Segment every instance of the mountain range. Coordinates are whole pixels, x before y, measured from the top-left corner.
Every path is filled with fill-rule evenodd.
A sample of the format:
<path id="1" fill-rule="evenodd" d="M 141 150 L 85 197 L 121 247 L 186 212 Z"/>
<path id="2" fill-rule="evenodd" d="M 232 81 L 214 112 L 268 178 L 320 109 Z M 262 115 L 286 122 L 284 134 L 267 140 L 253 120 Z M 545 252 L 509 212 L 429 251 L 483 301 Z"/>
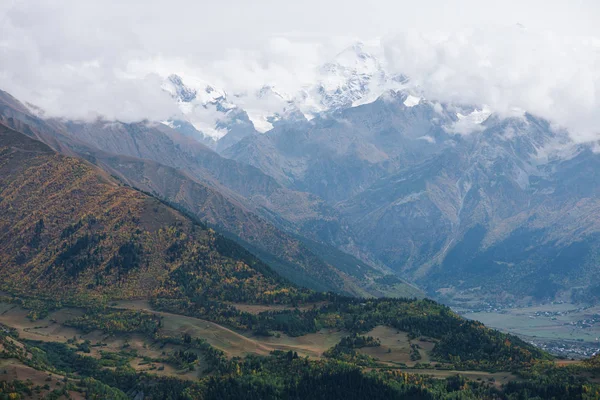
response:
<path id="1" fill-rule="evenodd" d="M 224 158 L 203 145 L 161 124 L 149 123 L 128 124 L 100 121 L 85 123 L 42 119 L 34 115 L 22 104 L 3 91 L 0 96 L 1 122 L 47 144 L 66 155 L 83 157 L 123 182 L 176 204 L 240 243 L 276 268 L 280 274 L 307 287 L 357 295 L 420 295 L 420 291 L 396 279 L 387 282 L 381 279 L 391 272 L 381 268 L 375 268 L 308 235 L 300 235 L 294 224 L 302 224 L 306 231 L 319 232 L 338 228 L 335 218 L 329 215 L 334 212 L 315 196 L 286 189 L 256 168 Z M 265 203 L 277 211 L 266 209 Z"/>
<path id="2" fill-rule="evenodd" d="M 419 289 L 446 302 L 472 306 L 482 301 L 505 303 L 558 300 L 596 300 L 600 293 L 596 282 L 599 222 L 596 165 L 600 159 L 591 146 L 572 142 L 569 133 L 525 111 L 510 117 L 496 114 L 485 106 L 443 103 L 426 99 L 410 82 L 410 77 L 387 73 L 385 65 L 358 43 L 318 69 L 317 79 L 297 93 L 283 93 L 274 85 L 266 84 L 256 93 L 230 93 L 195 77 L 167 76 L 163 86 L 182 111 L 169 120 L 126 123 L 115 121 L 73 121 L 41 118 L 34 109 L 0 92 L 1 123 L 44 142 L 62 154 L 83 157 L 121 181 L 185 209 L 272 265 L 285 277 L 303 286 L 354 295 L 421 295 Z"/>
<path id="3" fill-rule="evenodd" d="M 215 140 L 214 147 L 222 156 L 256 167 L 288 189 L 317 196 L 333 211 L 334 218 L 347 229 L 315 237 L 371 263 L 386 267 L 439 298 L 469 304 L 483 299 L 498 302 L 595 299 L 599 289 L 588 283 L 596 279 L 597 220 L 594 165 L 598 159 L 592 147 L 573 142 L 567 132 L 523 110 L 512 116 L 495 115 L 484 105 L 472 105 L 441 103 L 424 99 L 406 76 L 387 73 L 385 65 L 358 43 L 339 54 L 334 60 L 319 67 L 318 79 L 299 94 L 278 94 L 279 99 L 285 100 L 285 114 L 267 108 L 261 111 L 262 118 L 273 122 L 263 134 L 250 126 L 258 117 L 243 110 L 222 90 L 218 101 L 229 104 L 220 108 L 233 115 L 245 115 L 234 126 L 245 126 L 244 133 L 226 134 L 217 140 L 198 134 L 206 140 Z M 265 86 L 261 94 L 276 92 L 273 86 Z M 185 87 L 185 82 L 178 79 L 179 87 Z"/>
<path id="4" fill-rule="evenodd" d="M 410 95 L 402 92 L 385 93 L 376 102 L 335 111 L 301 124 L 282 125 L 264 134 L 247 137 L 223 152 L 224 156 L 255 166 L 288 188 L 314 194 L 325 200 L 348 226 L 353 238 L 337 237 L 337 245 L 349 252 L 358 248 L 371 259 L 392 269 L 405 279 L 416 283 L 433 295 L 468 303 L 482 300 L 506 302 L 559 299 L 568 300 L 597 290 L 588 284 L 597 278 L 597 180 L 594 165 L 600 160 L 591 147 L 573 143 L 566 132 L 554 129 L 548 122 L 529 114 L 507 118 L 492 115 L 481 121 L 468 121 L 473 132 L 461 135 L 455 130 L 463 125 L 465 115 L 452 106 L 422 100 L 417 104 L 408 102 Z"/>

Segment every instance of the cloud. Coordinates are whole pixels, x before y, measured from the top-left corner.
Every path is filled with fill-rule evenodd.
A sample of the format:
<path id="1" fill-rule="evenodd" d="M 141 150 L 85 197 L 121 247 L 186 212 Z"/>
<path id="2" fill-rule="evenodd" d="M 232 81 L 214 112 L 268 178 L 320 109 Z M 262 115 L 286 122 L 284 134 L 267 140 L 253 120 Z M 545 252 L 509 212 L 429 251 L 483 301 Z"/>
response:
<path id="1" fill-rule="evenodd" d="M 598 140 L 600 136 L 600 39 L 560 36 L 550 33 L 538 33 L 516 26 L 502 29 L 479 29 L 450 34 L 433 34 L 407 33 L 387 38 L 384 42 L 385 53 L 390 69 L 404 73 L 410 77 L 413 84 L 429 99 L 445 102 L 454 102 L 488 106 L 495 112 L 505 116 L 526 111 L 549 120 L 568 129 L 576 141 Z"/>
<path id="2" fill-rule="evenodd" d="M 143 53 L 134 35 L 109 29 L 109 23 L 104 26 L 105 30 L 85 25 L 85 20 L 72 19 L 64 10 L 50 6 L 43 2 L 16 2 L 14 7 L 0 11 L 0 87 L 22 100 L 30 102 L 43 109 L 46 116 L 63 116 L 79 119 L 95 118 L 100 115 L 124 121 L 134 121 L 148 118 L 156 120 L 177 110 L 170 98 L 160 88 L 160 77 L 154 73 L 133 77 L 128 74 L 126 68 L 129 59 Z"/>
<path id="3" fill-rule="evenodd" d="M 176 0 L 82 1 L 7 0 L 0 3 L 0 87 L 21 99 L 40 106 L 50 116 L 86 119 L 98 116 L 125 121 L 145 119 L 162 120 L 177 113 L 176 105 L 162 89 L 160 80 L 172 73 L 201 79 L 226 90 L 229 94 L 256 92 L 264 85 L 271 85 L 283 93 L 292 94 L 318 78 L 317 68 L 357 38 L 381 40 L 388 68 L 408 76 L 427 99 L 445 102 L 450 101 L 487 106 L 499 113 L 527 110 L 568 128 L 578 141 L 598 138 L 600 123 L 600 58 L 599 44 L 600 28 L 593 17 L 600 14 L 600 3 L 592 0 L 576 0 L 572 2 L 463 0 L 459 6 L 442 0 L 407 1 L 372 0 L 282 2 L 271 0 L 217 2 Z M 259 99 L 243 98 L 239 103 L 258 116 L 265 107 L 281 109 L 283 104 L 273 96 Z M 198 116 L 199 123 L 211 123 L 218 115 L 208 111 Z M 453 32 L 444 34 L 426 33 L 434 31 Z M 528 28 L 516 27 L 518 22 Z"/>
<path id="4" fill-rule="evenodd" d="M 91 120 L 99 115 L 126 122 L 144 119 L 163 120 L 178 112 L 176 106 L 168 94 L 161 89 L 161 80 L 173 73 L 191 77 L 198 77 L 211 84 L 225 89 L 230 93 L 256 92 L 265 84 L 292 91 L 314 78 L 314 67 L 337 39 L 311 37 L 309 41 L 296 36 L 293 40 L 283 37 L 268 37 L 247 25 L 248 35 L 234 44 L 230 35 L 227 40 L 219 41 L 214 20 L 203 23 L 198 19 L 212 7 L 200 7 L 194 2 L 125 2 L 31 1 L 14 1 L 9 5 L 3 4 L 0 11 L 0 87 L 22 100 L 32 103 L 44 110 L 46 116 Z M 215 113 L 200 111 L 198 118 L 214 121 Z M 166 17 L 165 12 L 167 8 L 177 16 Z M 216 16 L 223 11 L 213 10 Z"/>

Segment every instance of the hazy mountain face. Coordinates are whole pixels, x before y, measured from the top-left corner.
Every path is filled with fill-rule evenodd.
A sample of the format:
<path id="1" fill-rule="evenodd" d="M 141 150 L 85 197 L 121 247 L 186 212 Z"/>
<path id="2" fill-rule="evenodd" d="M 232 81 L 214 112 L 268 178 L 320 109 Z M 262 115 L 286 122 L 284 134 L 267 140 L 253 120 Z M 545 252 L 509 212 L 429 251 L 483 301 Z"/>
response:
<path id="1" fill-rule="evenodd" d="M 452 116 L 445 112 L 437 114 L 430 103 L 411 104 L 407 101 L 408 95 L 404 93 L 389 92 L 372 103 L 321 115 L 312 120 L 295 123 L 281 124 L 262 136 L 248 138 L 224 151 L 224 155 L 253 165 L 276 178 L 283 185 L 314 193 L 333 203 L 345 199 L 364 190 L 376 179 L 394 171 L 400 166 L 414 163 L 446 147 L 449 136 L 443 129 L 443 124 L 452 122 Z M 261 151 L 259 145 L 266 150 Z"/>
<path id="2" fill-rule="evenodd" d="M 594 266 L 597 229 L 595 211 L 597 197 L 591 188 L 596 187 L 595 174 L 587 172 L 598 159 L 594 153 L 572 143 L 565 132 L 557 131 L 545 121 L 530 115 L 507 118 L 492 115 L 482 107 L 468 107 L 430 102 L 403 91 L 390 91 L 372 102 L 356 106 L 338 105 L 308 120 L 280 123 L 263 135 L 249 136 L 223 151 L 223 155 L 257 167 L 284 186 L 318 195 L 337 210 L 352 231 L 351 246 L 439 295 L 467 298 L 489 298 L 506 301 L 522 296 L 530 296 L 538 300 L 573 295 L 578 296 L 589 289 L 585 280 L 596 274 Z"/>

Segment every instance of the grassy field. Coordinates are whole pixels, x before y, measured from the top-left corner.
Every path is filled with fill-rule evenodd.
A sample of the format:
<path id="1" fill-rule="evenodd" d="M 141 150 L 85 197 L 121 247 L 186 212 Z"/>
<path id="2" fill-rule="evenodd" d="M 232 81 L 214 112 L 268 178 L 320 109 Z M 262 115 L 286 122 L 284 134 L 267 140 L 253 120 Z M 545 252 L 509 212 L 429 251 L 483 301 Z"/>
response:
<path id="1" fill-rule="evenodd" d="M 371 336 L 379 340 L 381 345 L 377 347 L 365 347 L 357 351 L 375 358 L 384 362 L 393 363 L 402 363 L 408 366 L 413 366 L 418 363 L 426 363 L 430 362 L 430 358 L 429 354 L 435 345 L 435 341 L 425 341 L 420 338 L 411 340 L 408 337 L 407 333 L 385 326 L 378 326 L 364 336 Z M 419 345 L 418 351 L 421 357 L 419 360 L 411 360 L 411 344 Z"/>
<path id="2" fill-rule="evenodd" d="M 7 303 L 0 303 L 0 322 L 18 330 L 20 338 L 52 342 L 59 342 L 63 343 L 74 336 L 82 334 L 75 329 L 61 325 L 65 321 L 76 317 L 82 315 L 83 311 L 72 308 L 59 310 L 52 313 L 46 318 L 33 321 L 27 318 L 28 311 L 16 305 Z M 101 336 L 101 332 L 94 332 L 85 335 L 85 339 L 95 342 L 99 340 Z"/>
<path id="3" fill-rule="evenodd" d="M 223 351 L 230 357 L 250 354 L 267 355 L 274 350 L 295 351 L 300 355 L 319 358 L 325 350 L 335 345 L 345 335 L 344 332 L 323 330 L 319 332 L 298 337 L 291 337 L 281 332 L 280 337 L 268 337 L 256 336 L 246 332 L 239 333 L 217 324 L 201 319 L 163 312 L 151 311 L 163 318 L 163 326 L 162 331 L 167 334 L 178 336 L 184 333 L 207 340 L 209 344 Z M 117 302 L 117 307 L 124 308 L 150 311 L 148 303 L 141 301 Z M 236 304 L 235 306 L 246 311 L 251 310 L 256 313 L 263 311 L 282 309 L 277 306 L 271 307 L 260 305 Z"/>
<path id="4" fill-rule="evenodd" d="M 47 384 L 49 389 L 41 389 L 40 393 L 36 393 L 31 397 L 27 399 L 43 399 L 51 391 L 55 389 L 60 389 L 64 382 L 64 376 L 37 370 L 28 366 L 22 364 L 19 360 L 13 359 L 0 359 L 0 381 L 12 381 L 14 380 L 31 381 L 33 386 L 39 386 L 42 388 Z M 73 391 L 69 391 L 70 399 L 75 400 L 83 400 L 85 397 L 80 393 Z"/>
<path id="5" fill-rule="evenodd" d="M 101 358 L 101 352 L 112 352 L 117 353 L 125 349 L 129 352 L 139 355 L 131 358 L 130 365 L 138 371 L 147 371 L 157 375 L 170 376 L 176 376 L 180 378 L 194 380 L 201 376 L 203 363 L 200 357 L 200 367 L 195 371 L 180 371 L 165 363 L 146 363 L 143 358 L 147 357 L 155 359 L 174 351 L 182 349 L 183 347 L 169 344 L 163 347 L 143 335 L 134 333 L 130 334 L 108 335 L 100 331 L 94 331 L 86 333 L 74 328 L 61 325 L 66 321 L 83 314 L 81 310 L 70 308 L 61 309 L 53 312 L 43 319 L 32 321 L 27 318 L 28 311 L 12 304 L 0 303 L 0 322 L 17 330 L 20 338 L 39 341 L 65 343 L 71 339 L 76 338 L 78 343 L 89 341 L 92 345 L 101 343 L 103 346 L 92 346 L 89 353 L 82 354 L 96 358 Z"/>
<path id="6" fill-rule="evenodd" d="M 459 374 L 468 378 L 469 379 L 474 380 L 493 381 L 496 386 L 500 386 L 518 378 L 517 376 L 509 372 L 497 372 L 493 373 L 481 371 L 456 371 L 446 370 L 424 369 L 403 369 L 404 372 L 427 375 L 434 376 L 432 377 L 443 379 Z"/>

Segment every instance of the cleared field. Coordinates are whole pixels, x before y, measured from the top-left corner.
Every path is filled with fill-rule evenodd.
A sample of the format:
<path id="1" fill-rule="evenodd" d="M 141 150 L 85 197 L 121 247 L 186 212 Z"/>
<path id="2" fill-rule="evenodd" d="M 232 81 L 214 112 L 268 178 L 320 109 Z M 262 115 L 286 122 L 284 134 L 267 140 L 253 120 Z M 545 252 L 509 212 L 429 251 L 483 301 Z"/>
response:
<path id="1" fill-rule="evenodd" d="M 385 326 L 377 326 L 372 330 L 365 334 L 365 336 L 371 336 L 380 340 L 381 345 L 377 347 L 367 347 L 358 349 L 359 352 L 370 356 L 384 362 L 393 363 L 403 363 L 409 366 L 414 366 L 417 362 L 424 363 L 430 362 L 430 353 L 436 343 L 417 339 L 410 340 L 407 333 Z M 411 360 L 411 344 L 418 345 L 418 349 L 421 359 L 415 361 Z"/>
<path id="2" fill-rule="evenodd" d="M 274 349 L 286 351 L 290 350 L 295 351 L 301 356 L 307 356 L 315 358 L 320 358 L 323 352 L 337 344 L 343 337 L 348 335 L 348 332 L 324 329 L 316 333 L 313 333 L 298 337 L 293 337 L 283 334 L 279 337 L 255 338 L 262 343 Z"/>
<path id="3" fill-rule="evenodd" d="M 89 353 L 79 353 L 96 358 L 101 358 L 101 352 L 112 352 L 117 353 L 125 349 L 139 355 L 132 360 L 130 364 L 136 370 L 163 376 L 178 376 L 179 378 L 193 380 L 201 376 L 206 366 L 200 356 L 200 363 L 196 371 L 180 371 L 170 365 L 158 362 L 152 363 L 146 363 L 142 357 L 148 357 L 154 359 L 160 358 L 169 353 L 184 348 L 180 346 L 168 344 L 161 348 L 157 343 L 142 335 L 133 333 L 129 334 L 109 335 L 99 331 L 94 331 L 86 333 L 74 328 L 64 326 L 62 323 L 72 318 L 82 315 L 82 310 L 66 308 L 50 313 L 46 318 L 34 321 L 30 321 L 27 317 L 28 311 L 11 304 L 0 303 L 0 322 L 18 330 L 19 338 L 49 342 L 66 343 L 69 339 L 76 338 L 78 342 L 89 340 L 92 345 Z M 101 343 L 101 346 L 93 346 Z M 158 370 L 159 366 L 163 370 Z"/>
<path id="4" fill-rule="evenodd" d="M 160 331 L 168 334 L 179 336 L 184 333 L 205 339 L 211 345 L 225 352 L 229 357 L 238 356 L 244 356 L 249 354 L 268 355 L 274 350 L 297 351 L 299 355 L 319 358 L 324 351 L 336 344 L 345 334 L 338 332 L 324 330 L 320 332 L 299 337 L 291 337 L 281 333 L 280 337 L 260 337 L 239 333 L 214 323 L 196 318 L 161 312 L 154 312 L 163 317 L 163 327 Z"/>
<path id="5" fill-rule="evenodd" d="M 199 337 L 204 339 L 213 346 L 222 350 L 229 356 L 243 356 L 249 354 L 267 355 L 274 349 L 257 341 L 244 336 L 220 325 L 207 321 L 196 318 L 161 312 L 153 312 L 163 317 L 163 327 L 160 332 L 180 337 L 184 332 L 194 337 Z"/>
<path id="6" fill-rule="evenodd" d="M 404 372 L 434 376 L 432 377 L 443 379 L 451 376 L 460 375 L 472 380 L 480 380 L 487 381 L 492 380 L 496 386 L 499 386 L 518 379 L 517 376 L 509 372 L 498 372 L 492 373 L 480 371 L 458 371 L 446 370 L 424 369 L 400 369 Z"/>
<path id="7" fill-rule="evenodd" d="M 255 336 L 250 333 L 239 333 L 217 324 L 201 319 L 163 312 L 153 311 L 149 308 L 149 303 L 142 301 L 129 301 L 127 302 L 118 302 L 116 307 L 150 311 L 163 317 L 163 326 L 160 331 L 169 335 L 180 336 L 185 333 L 195 337 L 203 338 L 211 345 L 223 351 L 230 357 L 250 354 L 267 355 L 274 350 L 295 351 L 300 355 L 319 358 L 324 351 L 338 343 L 347 333 L 337 331 L 323 330 L 319 332 L 298 337 L 292 337 L 281 333 L 279 338 L 274 336 L 270 337 Z M 238 305 L 248 307 L 254 307 L 254 311 L 261 310 L 260 312 L 275 309 L 260 305 Z"/>
<path id="8" fill-rule="evenodd" d="M 82 315 L 82 311 L 77 309 L 62 309 L 51 313 L 45 318 L 34 321 L 29 320 L 27 317 L 28 311 L 18 306 L 12 304 L 0 303 L 0 322 L 16 329 L 19 333 L 19 337 L 24 339 L 63 343 L 74 336 L 80 336 L 81 332 L 69 327 L 65 327 L 62 323 L 67 320 Z M 93 332 L 84 336 L 92 342 L 97 341 L 102 334 L 99 332 Z"/>
<path id="9" fill-rule="evenodd" d="M 297 307 L 293 307 L 288 305 L 268 305 L 252 304 L 230 303 L 226 303 L 233 306 L 240 311 L 250 313 L 255 315 L 267 311 L 273 311 L 292 310 L 297 309 L 301 311 L 311 310 L 315 307 L 320 307 L 326 304 L 326 302 L 319 302 L 315 303 L 305 304 Z"/>
<path id="10" fill-rule="evenodd" d="M 51 391 L 62 387 L 64 377 L 63 376 L 37 370 L 22 364 L 19 360 L 13 359 L 0 359 L 0 381 L 8 381 L 19 380 L 23 381 L 30 380 L 34 386 L 38 386 L 42 387 L 47 384 L 51 388 L 48 390 L 42 390 L 39 394 L 35 394 L 29 399 L 43 399 Z M 74 400 L 82 400 L 85 398 L 81 393 L 70 391 L 70 398 Z"/>

